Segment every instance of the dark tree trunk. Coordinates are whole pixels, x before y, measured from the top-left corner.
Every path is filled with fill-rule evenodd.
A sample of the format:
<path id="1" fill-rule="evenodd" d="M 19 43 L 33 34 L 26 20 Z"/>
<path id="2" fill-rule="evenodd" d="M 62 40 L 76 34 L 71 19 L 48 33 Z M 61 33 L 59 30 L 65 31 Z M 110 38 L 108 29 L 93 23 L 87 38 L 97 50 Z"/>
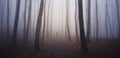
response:
<path id="1" fill-rule="evenodd" d="M 13 33 L 12 38 L 12 43 L 10 44 L 15 45 L 16 45 L 17 35 L 18 24 L 19 18 L 20 6 L 20 0 L 17 0 L 16 3 L 17 4 L 16 7 L 16 13 L 14 23 Z"/>
<path id="2" fill-rule="evenodd" d="M 35 50 L 39 50 L 39 42 L 40 34 L 39 36 L 41 27 L 42 20 L 43 8 L 44 4 L 44 0 L 41 0 L 39 13 L 37 23 L 36 27 L 35 40 Z"/>
<path id="3" fill-rule="evenodd" d="M 87 38 L 86 38 L 89 43 L 90 40 L 90 35 L 91 27 L 90 29 L 91 23 L 91 0 L 88 0 L 88 15 L 87 28 Z"/>
<path id="4" fill-rule="evenodd" d="M 7 0 L 7 38 L 9 41 L 9 0 Z"/>
<path id="5" fill-rule="evenodd" d="M 4 31 L 3 26 L 4 14 L 4 8 L 5 10 L 4 4 L 4 0 L 1 0 L 1 19 L 0 17 L 1 21 L 1 38 L 3 39 L 4 38 L 4 34 L 3 29 Z"/>
<path id="6" fill-rule="evenodd" d="M 31 21 L 31 14 L 32 4 L 32 0 L 30 0 L 29 2 L 29 6 L 28 19 L 27 26 L 26 35 L 26 39 L 24 40 L 28 41 L 29 30 Z"/>
<path id="7" fill-rule="evenodd" d="M 106 34 L 106 39 L 108 36 L 108 11 L 107 0 L 106 2 L 106 6 L 105 4 L 106 8 L 106 12 L 105 10 L 106 14 L 106 18 L 105 16 L 106 19 L 105 20 L 106 24 L 105 22 Z"/>
<path id="8" fill-rule="evenodd" d="M 98 31 L 99 27 L 98 23 L 99 25 L 98 20 L 98 5 L 97 0 L 96 1 L 96 40 L 98 40 L 98 35 L 99 29 Z"/>
<path id="9" fill-rule="evenodd" d="M 79 8 L 79 20 L 80 32 L 81 45 L 81 53 L 82 51 L 83 55 L 86 55 L 88 51 L 87 43 L 85 37 L 84 27 L 83 14 L 83 9 L 82 0 L 78 0 Z"/>
<path id="10" fill-rule="evenodd" d="M 119 16 L 120 16 L 119 12 L 120 14 L 119 7 L 119 0 L 116 0 L 116 3 L 117 11 L 118 23 L 118 33 L 119 35 L 118 35 L 120 39 L 120 18 Z"/>
<path id="11" fill-rule="evenodd" d="M 27 1 L 29 0 L 25 0 L 25 4 L 24 13 L 24 41 L 26 38 L 26 17 L 27 5 Z"/>

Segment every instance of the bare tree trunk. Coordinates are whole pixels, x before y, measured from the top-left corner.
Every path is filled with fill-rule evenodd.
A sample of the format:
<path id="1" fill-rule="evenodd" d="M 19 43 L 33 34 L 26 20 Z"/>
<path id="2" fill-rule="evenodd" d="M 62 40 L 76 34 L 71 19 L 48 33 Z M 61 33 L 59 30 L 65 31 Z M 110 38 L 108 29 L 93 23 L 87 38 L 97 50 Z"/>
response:
<path id="1" fill-rule="evenodd" d="M 45 29 L 46 24 L 45 26 L 46 22 L 46 0 L 45 0 L 44 5 L 44 21 L 43 25 L 44 23 L 43 30 L 43 39 L 44 41 Z"/>
<path id="2" fill-rule="evenodd" d="M 96 40 L 98 40 L 98 35 L 99 29 L 98 31 L 99 27 L 98 23 L 99 25 L 98 20 L 98 5 L 97 0 L 96 1 Z"/>
<path id="3" fill-rule="evenodd" d="M 35 40 L 35 50 L 39 50 L 39 42 L 40 34 L 39 36 L 40 32 L 42 20 L 42 17 L 44 4 L 44 0 L 41 0 L 39 13 L 37 23 L 36 27 Z"/>
<path id="4" fill-rule="evenodd" d="M 69 8 L 68 10 L 69 6 L 69 2 L 70 1 L 66 0 L 67 8 L 66 6 L 67 10 L 66 13 L 67 11 L 66 17 L 66 21 L 67 27 L 68 37 L 69 41 L 71 41 L 70 32 L 69 28 L 70 30 L 69 25 L 69 19 L 70 21 L 69 16 Z"/>
<path id="5" fill-rule="evenodd" d="M 78 0 L 79 10 L 79 20 L 80 32 L 81 45 L 81 50 L 84 56 L 85 55 L 88 53 L 88 49 L 87 44 L 85 37 L 84 27 L 83 16 L 83 9 L 82 0 Z"/>
<path id="6" fill-rule="evenodd" d="M 49 16 L 50 10 L 49 12 L 50 8 L 51 0 L 49 0 L 48 7 L 49 5 L 48 9 L 47 18 L 47 37 L 49 37 Z"/>
<path id="7" fill-rule="evenodd" d="M 12 39 L 12 43 L 10 44 L 15 45 L 16 45 L 17 35 L 18 23 L 19 19 L 20 7 L 20 0 L 17 0 L 16 3 L 17 4 L 16 7 L 16 12 L 14 24 L 13 32 Z"/>
<path id="8" fill-rule="evenodd" d="M 26 30 L 26 17 L 27 5 L 27 1 L 29 0 L 25 0 L 25 4 L 24 13 L 24 40 L 25 40 L 27 35 L 25 34 L 27 33 Z"/>
<path id="9" fill-rule="evenodd" d="M 7 38 L 9 41 L 9 0 L 7 0 Z"/>
<path id="10" fill-rule="evenodd" d="M 51 14 L 50 23 L 50 33 L 52 36 L 52 31 L 53 19 L 53 15 Z M 53 12 L 53 4 L 54 0 L 52 0 L 51 11 L 51 13 L 54 13 Z"/>
<path id="11" fill-rule="evenodd" d="M 89 43 L 90 40 L 90 35 L 91 27 L 90 29 L 91 23 L 91 0 L 88 0 L 88 15 L 87 28 L 87 38 L 86 38 Z"/>
<path id="12" fill-rule="evenodd" d="M 26 39 L 24 40 L 28 41 L 29 29 L 31 22 L 31 13 L 32 5 L 31 7 L 32 3 L 32 0 L 30 0 L 29 2 L 29 6 L 28 19 L 27 26 L 26 35 Z"/>
<path id="13" fill-rule="evenodd" d="M 106 14 L 106 20 L 105 18 L 106 24 L 105 22 L 106 26 L 105 24 L 106 30 L 106 39 L 108 36 L 108 11 L 107 0 L 106 1 L 106 6 L 105 4 L 106 8 L 106 12 L 105 10 Z"/>
<path id="14" fill-rule="evenodd" d="M 76 30 L 76 35 L 77 41 L 79 41 L 78 32 L 78 28 L 77 17 L 76 18 L 77 14 L 77 6 L 78 8 L 77 4 L 77 0 L 75 0 L 75 30 L 76 28 L 75 32 Z"/>
<path id="15" fill-rule="evenodd" d="M 119 16 L 120 16 L 119 12 L 120 14 L 119 7 L 119 0 L 116 0 L 116 3 L 117 11 L 118 23 L 118 33 L 119 35 L 118 35 L 120 39 L 120 18 Z"/>
<path id="16" fill-rule="evenodd" d="M 4 7 L 5 9 L 4 5 L 4 1 L 2 0 L 1 3 L 2 1 L 1 6 L 1 19 L 0 17 L 1 21 L 1 33 L 2 37 L 1 35 L 2 39 L 4 38 L 4 34 L 3 29 L 4 31 L 3 26 L 4 14 Z"/>

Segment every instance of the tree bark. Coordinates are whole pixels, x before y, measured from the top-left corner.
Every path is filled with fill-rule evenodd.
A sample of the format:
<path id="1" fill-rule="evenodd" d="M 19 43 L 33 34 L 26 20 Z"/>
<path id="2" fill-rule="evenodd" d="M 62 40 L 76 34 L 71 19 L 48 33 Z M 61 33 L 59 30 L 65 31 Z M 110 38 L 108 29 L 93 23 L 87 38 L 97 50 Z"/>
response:
<path id="1" fill-rule="evenodd" d="M 66 25 L 67 29 L 68 37 L 69 41 L 71 41 L 70 33 L 69 22 L 70 18 L 69 20 L 69 8 L 68 10 L 69 6 L 69 2 L 70 1 L 66 0 L 67 8 L 66 6 L 67 10 L 66 13 L 67 11 L 66 16 L 66 23 L 67 27 Z"/>
<path id="2" fill-rule="evenodd" d="M 29 6 L 28 19 L 27 26 L 26 35 L 26 39 L 24 40 L 28 41 L 29 29 L 31 21 L 31 14 L 32 4 L 32 0 L 30 0 L 29 2 Z"/>
<path id="3" fill-rule="evenodd" d="M 16 45 L 17 35 L 18 23 L 19 19 L 20 7 L 20 0 L 17 0 L 16 3 L 17 4 L 16 7 L 16 12 L 14 24 L 13 32 L 12 39 L 12 43 L 10 44 L 15 45 Z"/>
<path id="4" fill-rule="evenodd" d="M 9 0 L 7 0 L 7 38 L 9 41 Z"/>
<path id="5" fill-rule="evenodd" d="M 41 27 L 42 20 L 43 8 L 44 4 L 44 0 L 41 0 L 39 13 L 37 23 L 36 27 L 35 40 L 35 50 L 39 50 L 39 42 L 40 34 L 39 36 Z"/>
<path id="6" fill-rule="evenodd" d="M 91 0 L 88 0 L 88 15 L 87 28 L 87 38 L 86 38 L 89 43 L 90 40 L 90 35 L 91 27 L 90 29 L 91 23 Z"/>
<path id="7" fill-rule="evenodd" d="M 84 27 L 83 16 L 83 9 L 82 0 L 78 0 L 79 8 L 79 21 L 80 33 L 81 45 L 81 53 L 82 51 L 83 55 L 86 55 L 88 53 L 88 49 L 87 44 L 85 37 Z"/>

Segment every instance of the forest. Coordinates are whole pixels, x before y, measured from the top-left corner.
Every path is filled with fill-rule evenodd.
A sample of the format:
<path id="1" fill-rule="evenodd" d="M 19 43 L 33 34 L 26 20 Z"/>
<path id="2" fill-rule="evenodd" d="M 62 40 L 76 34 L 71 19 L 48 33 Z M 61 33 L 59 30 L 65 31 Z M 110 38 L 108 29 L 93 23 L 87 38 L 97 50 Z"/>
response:
<path id="1" fill-rule="evenodd" d="M 120 0 L 0 0 L 0 58 L 120 58 L 120 31 Z"/>

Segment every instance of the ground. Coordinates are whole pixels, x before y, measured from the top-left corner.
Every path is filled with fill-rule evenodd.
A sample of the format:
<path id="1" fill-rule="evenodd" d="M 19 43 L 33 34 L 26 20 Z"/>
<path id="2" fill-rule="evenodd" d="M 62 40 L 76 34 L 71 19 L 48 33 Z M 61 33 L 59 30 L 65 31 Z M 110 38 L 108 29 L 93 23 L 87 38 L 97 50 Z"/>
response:
<path id="1" fill-rule="evenodd" d="M 81 52 L 80 49 L 81 51 L 80 41 L 75 41 L 77 40 L 71 41 L 73 40 L 69 41 L 68 40 L 68 39 L 53 38 L 51 39 L 46 39 L 44 40 L 44 44 L 41 45 L 41 49 L 39 51 L 35 51 L 34 48 L 34 44 L 30 42 L 24 43 L 18 42 L 18 43 L 15 48 L 15 46 L 10 46 L 9 44 L 5 44 L 6 42 L 0 44 L 0 58 L 120 58 L 120 40 L 116 39 L 104 39 L 104 40 L 102 39 L 97 41 L 95 40 L 90 40 L 92 41 L 88 43 L 88 47 L 89 51 L 88 54 L 83 56 L 82 54 L 81 56 Z"/>

